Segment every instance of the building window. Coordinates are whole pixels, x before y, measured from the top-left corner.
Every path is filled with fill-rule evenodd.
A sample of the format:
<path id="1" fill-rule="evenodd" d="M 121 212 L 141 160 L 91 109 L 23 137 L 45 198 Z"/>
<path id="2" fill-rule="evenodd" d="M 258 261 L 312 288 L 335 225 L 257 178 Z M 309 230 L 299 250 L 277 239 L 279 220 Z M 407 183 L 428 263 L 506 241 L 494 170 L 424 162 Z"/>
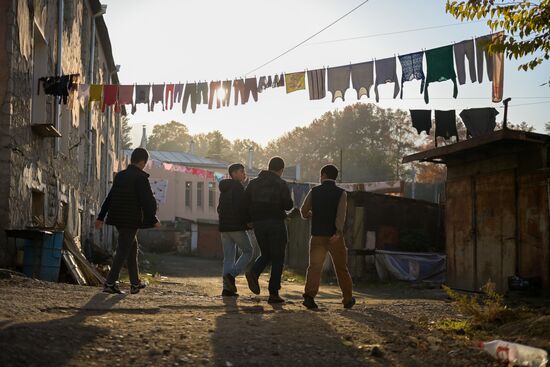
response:
<path id="1" fill-rule="evenodd" d="M 31 194 L 31 200 L 32 210 L 31 208 L 32 216 L 32 222 L 40 226 L 45 226 L 45 197 L 44 193 L 37 191 L 33 190 Z"/>
<path id="2" fill-rule="evenodd" d="M 185 205 L 186 207 L 191 208 L 192 206 L 192 182 L 188 181 L 187 181 L 185 185 Z"/>
<path id="3" fill-rule="evenodd" d="M 203 196 L 204 186 L 204 182 L 197 182 L 197 207 L 201 208 L 203 205 Z"/>
<path id="4" fill-rule="evenodd" d="M 208 196 L 209 206 L 210 208 L 214 208 L 215 204 L 215 196 L 216 190 L 215 183 L 213 182 L 209 182 L 208 185 Z"/>
<path id="5" fill-rule="evenodd" d="M 40 94 L 38 94 L 40 88 L 39 79 L 48 76 L 48 46 L 39 28 L 34 24 L 34 36 L 33 73 L 32 96 L 32 105 L 31 124 L 42 124 L 51 123 L 47 115 L 47 104 L 46 96 L 43 90 L 40 90 Z"/>

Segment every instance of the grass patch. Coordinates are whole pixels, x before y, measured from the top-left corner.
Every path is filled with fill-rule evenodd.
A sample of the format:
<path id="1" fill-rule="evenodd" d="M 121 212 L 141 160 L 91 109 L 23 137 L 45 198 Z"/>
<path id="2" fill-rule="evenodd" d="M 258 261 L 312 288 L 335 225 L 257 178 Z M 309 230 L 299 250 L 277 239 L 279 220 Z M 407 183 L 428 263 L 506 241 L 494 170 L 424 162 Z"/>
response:
<path id="1" fill-rule="evenodd" d="M 472 325 L 466 320 L 453 320 L 447 319 L 449 320 L 444 320 L 436 323 L 435 326 L 438 329 L 449 332 L 459 335 L 471 334 L 473 332 Z"/>
<path id="2" fill-rule="evenodd" d="M 157 271 L 159 262 L 159 255 L 152 253 L 139 253 L 139 267 L 140 273 L 139 275 L 140 279 L 146 281 L 150 284 L 160 283 L 161 278 Z M 127 270 L 123 268 L 120 277 L 120 281 L 126 283 L 130 283 L 129 276 Z"/>
<path id="3" fill-rule="evenodd" d="M 305 284 L 305 275 L 303 275 L 291 269 L 287 269 L 283 271 L 283 273 L 282 277 L 284 281 L 299 283 L 303 284 L 304 282 Z"/>

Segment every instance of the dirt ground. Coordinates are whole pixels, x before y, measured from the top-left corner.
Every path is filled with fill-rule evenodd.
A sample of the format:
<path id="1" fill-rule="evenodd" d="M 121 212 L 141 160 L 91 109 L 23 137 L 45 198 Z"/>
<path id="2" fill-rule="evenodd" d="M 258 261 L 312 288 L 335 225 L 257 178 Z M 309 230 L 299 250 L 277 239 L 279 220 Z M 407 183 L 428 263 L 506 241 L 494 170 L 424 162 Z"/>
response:
<path id="1" fill-rule="evenodd" d="M 237 281 L 240 298 L 221 298 L 221 262 L 165 255 L 156 257 L 158 271 L 167 278 L 152 284 L 139 295 L 106 295 L 98 288 L 44 282 L 18 277 L 0 280 L 0 366 L 226 366 L 498 366 L 491 358 L 473 346 L 472 339 L 435 328 L 435 324 L 443 319 L 460 317 L 441 290 L 414 289 L 408 286 L 391 284 L 366 287 L 356 291 L 358 302 L 353 310 L 344 310 L 340 302 L 339 289 L 335 286 L 323 285 L 318 301 L 321 307 L 318 311 L 308 311 L 301 305 L 303 284 L 293 279 L 284 280 L 281 295 L 289 301 L 281 306 L 271 306 L 266 301 L 267 275 L 261 277 L 262 293 L 259 297 L 250 293 L 242 276 Z"/>

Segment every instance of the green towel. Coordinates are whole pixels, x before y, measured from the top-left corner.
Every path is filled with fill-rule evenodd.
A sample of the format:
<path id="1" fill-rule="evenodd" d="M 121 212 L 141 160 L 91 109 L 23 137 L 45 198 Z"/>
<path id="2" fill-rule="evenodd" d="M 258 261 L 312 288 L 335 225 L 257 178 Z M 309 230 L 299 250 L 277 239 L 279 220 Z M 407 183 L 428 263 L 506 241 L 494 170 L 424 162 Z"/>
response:
<path id="1" fill-rule="evenodd" d="M 453 46 L 450 45 L 429 50 L 425 52 L 427 65 L 427 74 L 424 95 L 425 102 L 428 103 L 429 101 L 428 87 L 431 82 L 439 82 L 449 80 L 453 80 L 454 86 L 453 97 L 456 98 L 458 94 L 458 90 L 456 78 L 456 74 L 454 69 L 453 52 Z"/>

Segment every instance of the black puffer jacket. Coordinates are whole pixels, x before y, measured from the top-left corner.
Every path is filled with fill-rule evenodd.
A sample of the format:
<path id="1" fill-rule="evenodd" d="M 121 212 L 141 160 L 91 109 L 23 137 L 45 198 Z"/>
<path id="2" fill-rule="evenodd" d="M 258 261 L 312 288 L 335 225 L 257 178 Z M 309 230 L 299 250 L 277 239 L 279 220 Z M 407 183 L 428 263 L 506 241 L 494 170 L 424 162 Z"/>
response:
<path id="1" fill-rule="evenodd" d="M 220 195 L 217 209 L 219 216 L 219 232 L 225 232 L 242 231 L 247 229 L 243 207 L 244 187 L 239 181 L 231 179 L 224 179 L 219 184 Z"/>
<path id="2" fill-rule="evenodd" d="M 103 221 L 107 215 L 106 224 L 126 228 L 151 228 L 159 221 L 156 217 L 157 205 L 148 180 L 149 175 L 134 165 L 129 165 L 128 168 L 116 174 L 112 187 L 102 206 L 98 219 Z"/>
<path id="3" fill-rule="evenodd" d="M 261 171 L 256 179 L 251 180 L 245 191 L 245 198 L 244 203 L 247 215 L 247 222 L 252 222 L 265 220 L 282 219 L 286 218 L 286 211 L 290 211 L 293 207 L 293 201 L 287 183 L 275 173 L 270 171 Z"/>

